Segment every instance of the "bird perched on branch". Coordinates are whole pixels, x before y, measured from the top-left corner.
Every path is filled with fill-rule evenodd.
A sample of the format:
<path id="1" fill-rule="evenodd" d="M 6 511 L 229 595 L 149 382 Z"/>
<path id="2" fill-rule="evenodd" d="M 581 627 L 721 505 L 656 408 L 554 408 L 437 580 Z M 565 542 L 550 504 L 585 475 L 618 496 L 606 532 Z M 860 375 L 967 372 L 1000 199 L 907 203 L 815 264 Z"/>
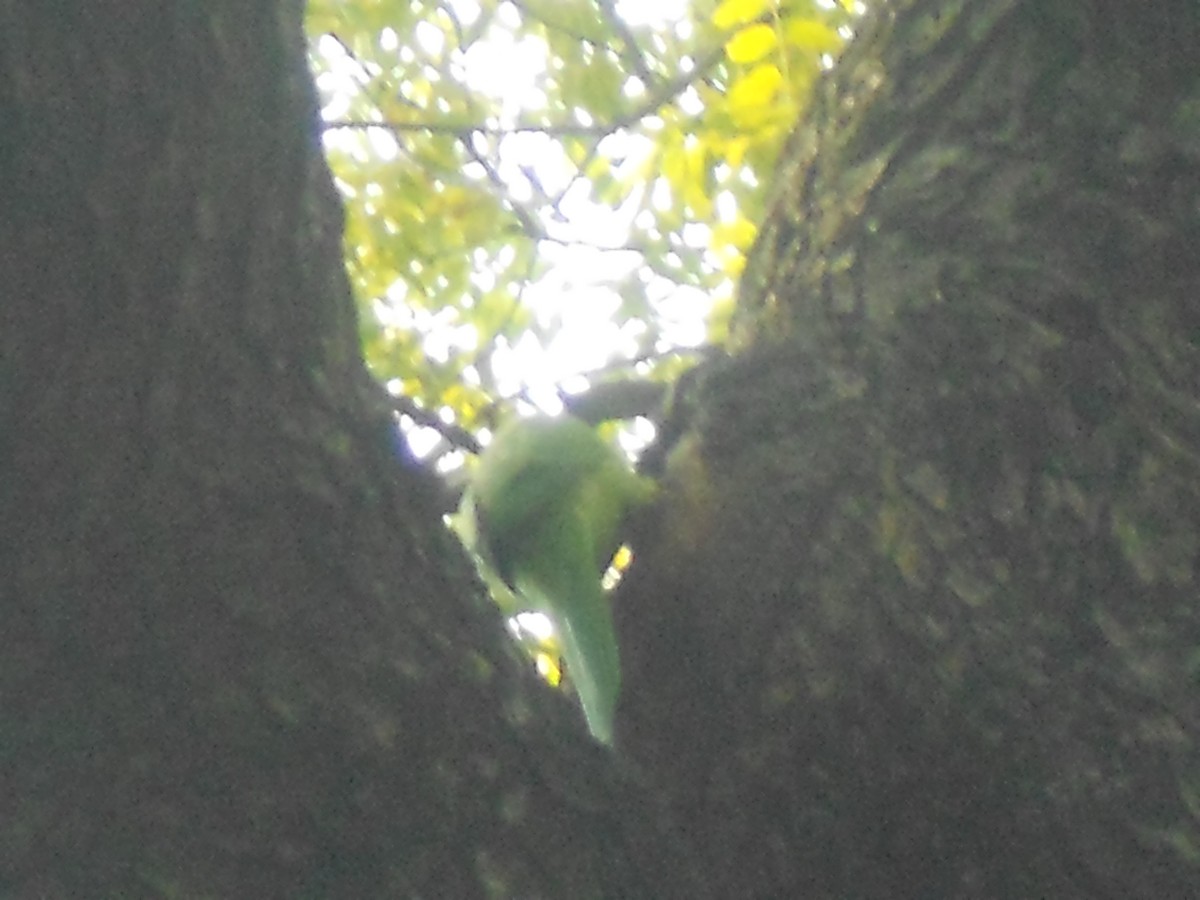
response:
<path id="1" fill-rule="evenodd" d="M 515 592 L 524 609 L 547 615 L 554 624 L 562 646 L 562 653 L 593 737 L 610 745 L 620 677 L 618 652 L 610 608 L 601 585 L 601 574 L 618 547 L 618 530 L 629 509 L 649 500 L 655 490 L 654 482 L 635 473 L 624 456 L 581 419 L 569 416 L 516 419 L 501 428 L 479 459 L 460 507 L 460 533 L 469 547 Z"/>

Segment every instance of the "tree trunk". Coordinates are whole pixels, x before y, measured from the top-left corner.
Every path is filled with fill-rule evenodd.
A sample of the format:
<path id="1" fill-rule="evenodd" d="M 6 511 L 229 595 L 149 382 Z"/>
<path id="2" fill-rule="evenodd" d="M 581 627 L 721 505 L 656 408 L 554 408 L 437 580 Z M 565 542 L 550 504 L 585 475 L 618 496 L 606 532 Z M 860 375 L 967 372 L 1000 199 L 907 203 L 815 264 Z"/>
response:
<path id="1" fill-rule="evenodd" d="M 619 607 L 624 683 L 617 742 L 663 787 L 708 866 L 715 894 L 726 897 L 965 897 L 1144 898 L 1200 896 L 1200 303 L 1200 7 L 1188 0 L 1122 6 L 1093 2 L 907 0 L 890 5 L 818 89 L 811 115 L 784 152 L 775 189 L 779 200 L 752 256 L 741 296 L 743 350 L 703 374 L 685 402 L 691 424 L 667 461 L 667 498 L 643 531 Z"/>
<path id="2" fill-rule="evenodd" d="M 341 258 L 339 209 L 321 156 L 298 2 L 123 0 L 9 0 L 0 4 L 0 539 L 0 798 L 0 895 L 7 897 L 690 897 L 706 895 L 648 789 L 591 743 L 574 709 L 527 672 L 441 519 L 445 504 L 432 479 L 404 460 L 389 415 L 362 366 Z"/>
<path id="3" fill-rule="evenodd" d="M 1113 18 L 1100 2 L 906 0 L 888 7 L 827 81 L 781 161 L 775 208 L 745 280 L 740 353 L 705 372 L 680 408 L 688 418 L 619 604 L 625 686 L 615 756 L 592 745 L 575 710 L 528 674 L 439 520 L 446 504 L 433 481 L 406 460 L 360 361 L 340 257 L 340 217 L 320 154 L 297 3 L 8 0 L 0 4 L 0 627 L 0 894 L 7 897 L 1170 897 L 1200 894 L 1197 552 L 1199 548 L 1200 219 L 1200 16 L 1191 0 L 1159 0 Z"/>

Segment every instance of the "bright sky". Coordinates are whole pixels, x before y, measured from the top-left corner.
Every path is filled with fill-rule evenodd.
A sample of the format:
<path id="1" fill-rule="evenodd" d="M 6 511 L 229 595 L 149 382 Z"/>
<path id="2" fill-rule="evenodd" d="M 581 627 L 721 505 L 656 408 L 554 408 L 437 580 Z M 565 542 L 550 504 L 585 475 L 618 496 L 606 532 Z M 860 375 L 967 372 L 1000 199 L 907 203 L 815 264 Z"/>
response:
<path id="1" fill-rule="evenodd" d="M 623 208 L 598 207 L 586 196 L 585 185 L 579 184 L 558 208 L 564 220 L 546 220 L 542 224 L 555 240 L 543 242 L 538 252 L 555 267 L 544 279 L 528 288 L 524 297 L 543 325 L 554 325 L 554 338 L 543 348 L 531 334 L 511 349 L 500 349 L 492 361 L 504 396 L 522 390 L 540 406 L 551 411 L 559 407 L 557 387 L 583 386 L 572 375 L 602 367 L 615 352 L 633 356 L 640 336 L 635 328 L 621 328 L 613 320 L 622 300 L 607 284 L 638 269 L 640 258 L 635 252 L 597 249 L 619 247 L 628 241 L 637 198 Z M 493 38 L 477 43 L 463 60 L 464 81 L 475 90 L 502 102 L 501 122 L 516 121 L 525 110 L 541 108 L 546 102 L 540 86 L 547 65 L 540 43 L 530 37 L 517 44 L 512 35 L 495 28 Z M 568 185 L 576 170 L 545 134 L 525 133 L 506 137 L 501 149 L 501 174 L 510 185 L 522 183 L 522 169 L 531 169 L 552 196 Z M 704 318 L 709 308 L 709 299 L 697 290 L 684 297 L 676 286 L 663 280 L 655 292 L 667 322 L 665 338 L 675 344 L 696 345 L 705 339 Z M 616 8 L 629 24 L 687 27 L 684 17 L 689 0 L 622 0 Z M 608 139 L 613 157 L 625 156 L 632 167 L 651 150 L 642 137 L 616 134 Z M 516 8 L 504 3 L 498 19 L 515 27 Z M 463 13 L 479 11 L 473 0 L 460 0 L 454 5 Z M 708 235 L 695 236 L 702 243 Z"/>

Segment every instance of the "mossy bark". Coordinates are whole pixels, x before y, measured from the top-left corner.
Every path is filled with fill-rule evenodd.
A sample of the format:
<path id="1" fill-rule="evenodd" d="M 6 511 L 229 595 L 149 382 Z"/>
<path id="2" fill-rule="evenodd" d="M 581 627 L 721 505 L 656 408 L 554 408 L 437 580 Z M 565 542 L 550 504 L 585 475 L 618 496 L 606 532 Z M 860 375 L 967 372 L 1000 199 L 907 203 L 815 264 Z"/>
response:
<path id="1" fill-rule="evenodd" d="M 732 897 L 1161 897 L 1200 892 L 1200 66 L 1200 9 L 1189 0 L 1139 4 L 911 1 L 888 4 L 816 92 L 811 113 L 785 149 L 774 190 L 779 197 L 742 283 L 739 352 L 702 375 L 689 432 L 670 458 L 665 499 L 643 531 L 618 609 L 624 672 L 617 742 L 666 788 L 710 869 L 717 894 Z"/>

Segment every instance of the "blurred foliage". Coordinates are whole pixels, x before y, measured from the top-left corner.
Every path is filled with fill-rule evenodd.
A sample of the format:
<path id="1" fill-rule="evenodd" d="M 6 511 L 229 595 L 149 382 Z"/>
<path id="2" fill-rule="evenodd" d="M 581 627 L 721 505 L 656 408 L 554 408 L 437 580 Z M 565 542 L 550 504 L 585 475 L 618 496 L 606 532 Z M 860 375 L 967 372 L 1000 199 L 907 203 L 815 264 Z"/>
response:
<path id="1" fill-rule="evenodd" d="M 765 187 L 783 138 L 804 106 L 811 82 L 838 51 L 861 5 L 829 0 L 679 0 L 675 4 L 579 0 L 311 0 L 308 15 L 312 64 L 321 96 L 325 146 L 347 209 L 346 262 L 358 298 L 364 354 L 376 375 L 412 409 L 471 430 L 489 424 L 498 398 L 544 401 L 538 390 L 586 386 L 580 375 L 673 378 L 688 362 L 678 349 L 723 340 L 736 280 L 763 214 Z"/>

